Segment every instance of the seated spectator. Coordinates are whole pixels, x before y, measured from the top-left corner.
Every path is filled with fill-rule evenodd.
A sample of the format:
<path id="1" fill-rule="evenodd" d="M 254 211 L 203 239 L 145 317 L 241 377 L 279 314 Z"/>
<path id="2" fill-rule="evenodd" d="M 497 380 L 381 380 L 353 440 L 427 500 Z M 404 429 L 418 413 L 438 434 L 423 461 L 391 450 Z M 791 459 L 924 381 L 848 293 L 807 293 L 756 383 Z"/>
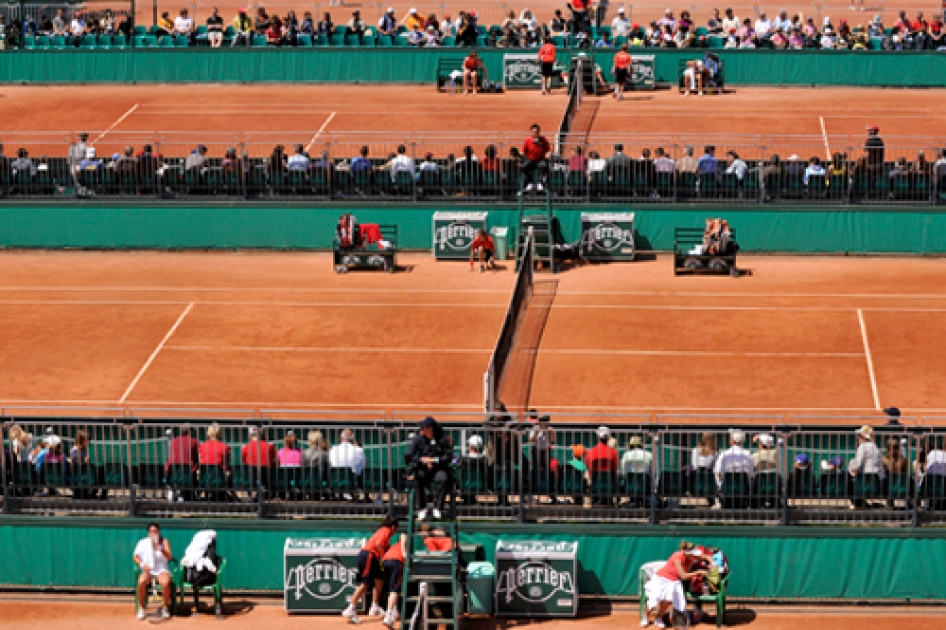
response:
<path id="1" fill-rule="evenodd" d="M 27 432 L 19 425 L 14 423 L 8 428 L 8 435 L 12 457 L 15 461 L 22 462 L 26 462 L 30 461 L 30 455 L 33 449 L 33 436 Z"/>
<path id="2" fill-rule="evenodd" d="M 832 27 L 825 27 L 825 29 L 820 42 L 822 49 L 832 50 L 837 48 L 837 36 Z"/>
<path id="3" fill-rule="evenodd" d="M 206 19 L 207 34 L 208 42 L 212 48 L 218 48 L 222 45 L 224 33 L 223 20 L 219 13 L 218 9 L 215 5 L 211 10 L 210 16 Z"/>
<path id="4" fill-rule="evenodd" d="M 622 475 L 642 473 L 650 473 L 652 465 L 653 457 L 652 453 L 644 448 L 641 436 L 635 435 L 630 437 L 628 444 L 629 447 L 622 458 L 620 464 L 620 471 Z"/>
<path id="5" fill-rule="evenodd" d="M 266 168 L 268 175 L 272 178 L 281 178 L 287 169 L 288 163 L 288 159 L 284 151 L 283 145 L 276 145 L 266 163 Z"/>
<path id="6" fill-rule="evenodd" d="M 705 148 L 705 154 L 697 161 L 697 168 L 700 175 L 716 175 L 718 172 L 718 161 L 715 157 L 715 147 L 711 145 L 707 145 Z"/>
<path id="7" fill-rule="evenodd" d="M 365 466 L 365 455 L 363 449 L 355 443 L 354 434 L 351 429 L 344 429 L 340 436 L 340 443 L 330 448 L 329 456 L 330 466 L 333 468 L 350 468 L 354 474 L 360 476 Z"/>
<path id="8" fill-rule="evenodd" d="M 398 172 L 405 172 L 410 175 L 411 181 L 416 179 L 414 159 L 406 154 L 406 146 L 402 144 L 397 147 L 397 154 L 390 164 L 390 175 L 392 182 L 396 182 Z"/>
<path id="9" fill-rule="evenodd" d="M 624 147 L 622 143 L 616 143 L 613 148 L 614 152 L 607 160 L 607 168 L 610 178 L 612 179 L 621 174 L 626 174 L 630 172 L 631 160 L 623 151 Z"/>
<path id="10" fill-rule="evenodd" d="M 366 24 L 361 18 L 360 11 L 356 10 L 352 13 L 352 17 L 348 23 L 348 33 L 351 35 L 356 37 L 359 44 L 363 43 L 363 40 L 366 33 Z"/>
<path id="11" fill-rule="evenodd" d="M 253 20 L 247 14 L 246 9 L 240 8 L 232 24 L 235 34 L 230 47 L 236 47 L 242 45 L 248 46 L 251 44 L 252 34 L 254 30 Z"/>
<path id="12" fill-rule="evenodd" d="M 626 16 L 626 12 L 623 6 L 618 8 L 616 17 L 612 21 L 612 33 L 614 37 L 629 36 L 631 29 L 631 20 Z M 560 10 L 556 12 L 560 15 Z"/>
<path id="13" fill-rule="evenodd" d="M 28 152 L 26 148 L 20 148 L 17 153 L 17 159 L 13 160 L 10 167 L 14 176 L 21 172 L 29 172 L 32 177 L 36 175 L 36 167 Z"/>
<path id="14" fill-rule="evenodd" d="M 587 166 L 589 175 L 593 175 L 595 173 L 602 173 L 606 171 L 607 167 L 607 160 L 601 158 L 598 152 L 593 150 L 589 152 Z"/>
<path id="15" fill-rule="evenodd" d="M 446 14 L 443 19 L 438 26 L 438 30 L 443 37 L 447 37 L 454 36 L 456 31 L 454 23 L 451 19 L 451 15 Z"/>
<path id="16" fill-rule="evenodd" d="M 484 150 L 484 159 L 482 163 L 482 170 L 485 172 L 499 172 L 501 169 L 501 162 L 497 156 L 497 150 L 495 145 L 490 144 Z"/>
<path id="17" fill-rule="evenodd" d="M 221 163 L 221 169 L 225 172 L 242 172 L 242 163 L 236 152 L 236 148 L 231 147 L 226 150 L 224 158 Z"/>
<path id="18" fill-rule="evenodd" d="M 756 33 L 753 27 L 752 27 L 750 19 L 746 18 L 738 32 L 739 48 L 744 49 L 752 49 L 756 48 Z"/>
<path id="19" fill-rule="evenodd" d="M 283 22 L 283 39 L 284 43 L 294 46 L 298 46 L 298 39 L 300 24 L 294 10 L 289 10 Z"/>
<path id="20" fill-rule="evenodd" d="M 395 12 L 393 8 L 388 8 L 379 20 L 378 29 L 380 35 L 389 36 L 396 36 L 398 23 L 395 17 Z"/>
<path id="21" fill-rule="evenodd" d="M 754 29 L 757 41 L 766 41 L 771 38 L 773 31 L 773 26 L 771 21 L 767 17 L 765 11 L 760 11 L 759 16 L 754 25 Z"/>
<path id="22" fill-rule="evenodd" d="M 311 36 L 315 35 L 315 25 L 310 11 L 305 11 L 304 16 L 299 28 L 299 32 L 303 35 Z"/>
<path id="23" fill-rule="evenodd" d="M 190 17 L 187 8 L 181 9 L 180 14 L 174 21 L 174 25 L 173 30 L 175 35 L 187 37 L 190 42 L 193 43 L 194 29 L 195 29 L 194 20 Z"/>
<path id="24" fill-rule="evenodd" d="M 741 24 L 739 17 L 734 15 L 733 9 L 727 8 L 725 11 L 725 17 L 723 18 L 721 23 L 723 32 L 728 33 L 736 31 L 740 28 Z"/>
<path id="25" fill-rule="evenodd" d="M 408 31 L 421 30 L 425 25 L 425 20 L 418 14 L 418 10 L 412 7 L 406 15 L 402 19 L 400 23 L 401 25 L 405 26 Z"/>
<path id="26" fill-rule="evenodd" d="M 474 153 L 471 146 L 465 146 L 463 150 L 463 154 L 455 163 L 455 168 L 456 174 L 461 182 L 465 182 L 473 186 L 479 185 L 482 180 L 483 169 Z"/>
<path id="27" fill-rule="evenodd" d="M 908 163 L 905 157 L 902 156 L 897 159 L 895 167 L 889 172 L 889 178 L 892 180 L 899 177 L 908 176 L 914 174 L 911 164 Z"/>
<path id="28" fill-rule="evenodd" d="M 812 156 L 809 161 L 809 164 L 804 172 L 803 179 L 804 185 L 808 185 L 810 176 L 825 176 L 825 169 L 821 166 L 820 159 L 816 156 Z"/>
<path id="29" fill-rule="evenodd" d="M 408 32 L 407 39 L 409 45 L 416 47 L 423 47 L 425 41 L 425 37 L 424 33 L 419 26 L 415 26 Z"/>
<path id="30" fill-rule="evenodd" d="M 916 161 L 913 166 L 913 170 L 915 174 L 929 176 L 932 171 L 932 167 L 931 163 L 927 161 L 924 150 L 918 151 Z"/>
<path id="31" fill-rule="evenodd" d="M 372 170 L 373 167 L 371 162 L 368 158 L 369 152 L 368 146 L 365 145 L 360 148 L 359 155 L 351 159 L 349 173 L 353 173 Z"/>
<path id="32" fill-rule="evenodd" d="M 772 35 L 770 39 L 771 44 L 774 49 L 780 50 L 787 49 L 789 41 L 785 34 L 782 30 L 776 30 Z"/>
<path id="33" fill-rule="evenodd" d="M 220 440 L 220 427 L 216 422 L 206 429 L 206 440 L 199 447 L 198 451 L 199 459 L 199 463 L 204 466 L 218 466 L 222 467 L 224 471 L 228 470 L 230 458 L 231 450 L 229 446 Z"/>
<path id="34" fill-rule="evenodd" d="M 317 33 L 319 36 L 323 36 L 330 39 L 335 32 L 335 26 L 329 13 L 325 12 L 323 15 L 323 19 L 317 24 Z"/>
<path id="35" fill-rule="evenodd" d="M 71 35 L 73 44 L 77 47 L 79 47 L 81 43 L 81 39 L 86 35 L 88 30 L 86 22 L 81 11 L 76 10 L 74 17 L 70 24 L 69 34 Z"/>
<path id="36" fill-rule="evenodd" d="M 162 12 L 157 24 L 157 36 L 171 36 L 174 32 L 174 20 L 171 19 L 168 11 Z"/>
<path id="37" fill-rule="evenodd" d="M 655 151 L 656 158 L 653 163 L 654 173 L 673 173 L 675 167 L 674 162 L 666 153 L 663 147 L 658 147 Z"/>
<path id="38" fill-rule="evenodd" d="M 287 167 L 289 171 L 302 172 L 308 171 L 310 167 L 310 157 L 305 153 L 303 145 L 300 143 L 294 145 L 294 154 L 288 158 Z"/>
<path id="39" fill-rule="evenodd" d="M 938 160 L 933 164 L 932 169 L 934 177 L 938 180 L 946 175 L 946 149 L 940 149 L 938 152 Z"/>
<path id="40" fill-rule="evenodd" d="M 196 147 L 187 157 L 185 160 L 184 167 L 185 171 L 195 171 L 200 174 L 204 173 L 207 160 L 206 154 L 208 150 L 206 146 L 201 144 Z"/>
<path id="41" fill-rule="evenodd" d="M 161 157 L 153 153 L 152 145 L 146 144 L 139 155 L 137 161 L 139 177 L 152 177 L 156 176 L 159 169 L 162 165 Z"/>
<path id="42" fill-rule="evenodd" d="M 302 452 L 297 445 L 297 439 L 293 432 L 289 431 L 285 436 L 283 441 L 285 445 L 277 452 L 277 457 L 280 467 L 285 468 L 297 468 L 302 466 Z"/>
<path id="43" fill-rule="evenodd" d="M 307 437 L 307 443 L 308 447 L 303 452 L 302 457 L 303 465 L 307 467 L 314 467 L 326 470 L 329 468 L 329 454 L 328 445 L 321 431 L 309 431 Z"/>
<path id="44" fill-rule="evenodd" d="M 496 45 L 500 48 L 515 48 L 519 46 L 519 35 L 509 26 L 503 27 L 502 35 L 498 40 Z"/>
<path id="45" fill-rule="evenodd" d="M 277 16 L 273 16 L 265 33 L 267 46 L 281 47 L 285 42 L 285 35 L 281 19 Z"/>
<path id="46" fill-rule="evenodd" d="M 618 452 L 607 444 L 610 438 L 610 431 L 606 426 L 602 426 L 597 429 L 598 444 L 586 452 L 584 460 L 589 473 L 604 472 L 618 472 L 619 468 Z"/>
<path id="47" fill-rule="evenodd" d="M 788 48 L 795 50 L 802 50 L 805 46 L 805 39 L 801 29 L 796 27 L 791 30 L 788 40 Z"/>
<path id="48" fill-rule="evenodd" d="M 571 151 L 571 155 L 568 159 L 567 165 L 569 173 L 579 173 L 583 175 L 587 172 L 587 160 L 584 158 L 582 146 L 577 145 L 572 147 Z"/>
<path id="49" fill-rule="evenodd" d="M 739 47 L 739 38 L 738 34 L 737 29 L 734 28 L 729 30 L 724 45 L 724 49 L 735 49 Z"/>
<path id="50" fill-rule="evenodd" d="M 245 465 L 263 468 L 272 468 L 277 460 L 277 455 L 275 447 L 271 444 L 265 441 L 261 429 L 252 426 L 248 429 L 250 441 L 241 448 L 241 460 Z"/>
<path id="51" fill-rule="evenodd" d="M 440 34 L 434 26 L 427 26 L 424 37 L 423 46 L 429 48 L 435 48 L 440 46 Z"/>
<path id="52" fill-rule="evenodd" d="M 676 161 L 676 170 L 680 173 L 696 173 L 699 167 L 699 161 L 693 156 L 694 150 L 692 146 L 686 146 L 684 150 L 684 157 Z"/>
<path id="53" fill-rule="evenodd" d="M 96 159 L 96 150 L 91 147 L 87 149 L 86 158 L 80 162 L 80 170 L 86 172 L 92 171 L 95 172 L 101 172 L 103 169 L 103 164 L 102 160 Z"/>
<path id="54" fill-rule="evenodd" d="M 62 8 L 58 8 L 55 16 L 52 21 L 52 30 L 51 35 L 58 36 L 67 37 L 69 33 L 69 29 L 68 28 L 69 24 L 66 19 Z"/>
<path id="55" fill-rule="evenodd" d="M 550 23 L 549 27 L 551 35 L 556 36 L 564 36 L 566 32 L 567 26 L 566 20 L 564 18 L 560 9 L 556 9 L 553 17 Z M 623 8 L 619 9 L 619 14 L 623 9 Z"/>
<path id="56" fill-rule="evenodd" d="M 882 464 L 887 476 L 902 474 L 906 473 L 909 467 L 908 462 L 901 449 L 900 439 L 893 437 L 887 439 L 886 444 L 886 450 L 882 460 Z"/>
<path id="57" fill-rule="evenodd" d="M 257 13 L 255 19 L 255 31 L 257 35 L 265 36 L 272 24 L 272 20 L 264 7 L 261 6 L 257 8 Z"/>
<path id="58" fill-rule="evenodd" d="M 720 453 L 714 465 L 714 471 L 717 480 L 717 484 L 722 485 L 724 474 L 729 473 L 746 473 L 750 478 L 755 475 L 754 465 L 750 452 L 743 448 L 745 433 L 740 430 L 730 430 L 730 448 Z"/>
<path id="59" fill-rule="evenodd" d="M 458 25 L 456 31 L 456 46 L 465 47 L 473 46 L 477 40 L 476 25 L 466 12 L 461 11 Z"/>
<path id="60" fill-rule="evenodd" d="M 437 172 L 439 168 L 438 164 L 434 160 L 434 154 L 431 152 L 427 152 L 425 155 L 423 160 L 418 167 L 418 172 Z"/>
<path id="61" fill-rule="evenodd" d="M 405 461 L 414 472 L 414 485 L 415 505 L 418 520 L 426 519 L 428 502 L 427 497 L 428 487 L 435 486 L 432 513 L 434 520 L 440 520 L 447 494 L 452 485 L 452 472 L 450 467 L 453 460 L 453 447 L 439 424 L 432 416 L 420 421 L 418 433 L 412 437 L 404 457 Z"/>
<path id="62" fill-rule="evenodd" d="M 778 471 L 778 452 L 775 446 L 775 440 L 772 435 L 766 433 L 757 435 L 752 440 L 758 444 L 758 450 L 751 456 L 754 469 L 756 473 Z"/>
<path id="63" fill-rule="evenodd" d="M 694 469 L 707 468 L 711 469 L 714 467 L 717 457 L 716 437 L 714 433 L 710 432 L 705 432 L 702 436 L 700 442 L 691 452 L 690 464 Z"/>
<path id="64" fill-rule="evenodd" d="M 463 459 L 465 463 L 469 463 L 475 465 L 481 465 L 485 460 L 484 445 L 482 437 L 478 435 L 471 435 L 467 441 L 467 452 Z"/>
<path id="65" fill-rule="evenodd" d="M 199 443 L 193 436 L 192 430 L 189 426 L 185 425 L 179 429 L 178 435 L 171 440 L 168 447 L 168 457 L 165 469 L 167 473 L 173 465 L 188 466 L 195 470 L 199 461 Z"/>
<path id="66" fill-rule="evenodd" d="M 70 452 L 68 460 L 73 465 L 90 463 L 89 450 L 89 434 L 85 429 L 77 431 L 73 447 Z"/>
<path id="67" fill-rule="evenodd" d="M 613 48 L 613 44 L 611 40 L 611 37 L 607 31 L 603 31 L 600 37 L 595 43 L 595 48 Z"/>

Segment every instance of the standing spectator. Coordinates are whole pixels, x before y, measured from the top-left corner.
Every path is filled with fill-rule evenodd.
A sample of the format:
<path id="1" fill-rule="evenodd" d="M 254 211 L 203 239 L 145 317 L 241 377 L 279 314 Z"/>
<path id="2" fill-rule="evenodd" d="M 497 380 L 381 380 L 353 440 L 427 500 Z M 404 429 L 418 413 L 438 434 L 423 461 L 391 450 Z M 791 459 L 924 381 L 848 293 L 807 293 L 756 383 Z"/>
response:
<path id="1" fill-rule="evenodd" d="M 773 32 L 772 22 L 766 17 L 766 13 L 764 11 L 760 11 L 758 19 L 756 20 L 754 28 L 757 40 L 761 42 L 769 40 Z"/>
<path id="2" fill-rule="evenodd" d="M 695 469 L 706 468 L 713 469 L 717 458 L 716 438 L 714 433 L 710 432 L 705 432 L 701 437 L 700 443 L 692 450 L 691 454 L 690 465 Z"/>
<path id="3" fill-rule="evenodd" d="M 597 431 L 598 444 L 585 453 L 584 461 L 589 473 L 602 472 L 617 472 L 619 469 L 619 460 L 617 451 L 608 445 L 610 434 L 610 430 L 605 426 L 600 426 Z"/>
<path id="4" fill-rule="evenodd" d="M 245 465 L 263 468 L 269 468 L 273 466 L 277 459 L 277 455 L 275 447 L 271 444 L 265 441 L 261 429 L 252 426 L 248 429 L 250 441 L 241 448 L 241 460 Z"/>
<path id="5" fill-rule="evenodd" d="M 743 446 L 746 434 L 740 430 L 730 430 L 730 448 L 720 453 L 714 466 L 714 471 L 718 485 L 722 486 L 723 476 L 727 473 L 744 473 L 750 477 L 754 476 L 754 464 L 750 453 Z"/>
<path id="6" fill-rule="evenodd" d="M 536 188 L 540 191 L 544 190 L 543 184 L 548 172 L 548 166 L 547 157 L 552 148 L 549 142 L 541 133 L 541 127 L 537 124 L 533 124 L 530 129 L 532 134 L 525 140 L 522 151 L 523 157 L 522 173 L 527 183 L 525 191 L 530 192 Z"/>
<path id="7" fill-rule="evenodd" d="M 631 28 L 631 22 L 629 18 L 627 18 L 624 6 L 617 9 L 617 16 L 612 21 L 612 35 L 616 38 L 621 36 L 626 37 L 630 34 Z"/>
<path id="8" fill-rule="evenodd" d="M 215 6 L 211 8 L 211 13 L 206 21 L 208 42 L 212 48 L 217 48 L 221 47 L 223 40 L 223 20 L 219 14 L 218 8 Z"/>
<path id="9" fill-rule="evenodd" d="M 331 16 L 327 11 L 323 15 L 323 19 L 317 24 L 317 32 L 319 36 L 323 36 L 330 39 L 335 31 L 334 22 L 333 24 Z"/>
<path id="10" fill-rule="evenodd" d="M 745 174 L 748 169 L 747 163 L 739 157 L 739 156 L 734 150 L 730 150 L 727 154 L 730 159 L 730 164 L 724 173 L 731 174 L 735 174 L 739 182 L 743 182 Z"/>
<path id="11" fill-rule="evenodd" d="M 675 30 L 677 26 L 677 22 L 674 17 L 672 9 L 667 9 L 665 12 L 664 17 L 657 21 L 657 25 L 662 31 L 669 27 L 671 31 Z"/>
<path id="12" fill-rule="evenodd" d="M 698 171 L 700 175 L 716 175 L 718 171 L 718 161 L 715 157 L 715 147 L 711 145 L 707 145 L 705 148 L 705 153 L 698 161 Z"/>
<path id="13" fill-rule="evenodd" d="M 307 467 L 313 467 L 326 471 L 329 467 L 329 452 L 327 443 L 321 431 L 309 431 L 307 438 L 308 447 L 303 453 L 303 464 Z"/>
<path id="14" fill-rule="evenodd" d="M 879 129 L 875 124 L 867 127 L 868 136 L 865 142 L 865 151 L 867 159 L 867 167 L 874 175 L 882 170 L 884 163 L 884 154 L 885 152 L 883 140 L 879 137 Z"/>
<path id="15" fill-rule="evenodd" d="M 193 436 L 192 430 L 189 426 L 185 425 L 180 428 L 179 435 L 171 440 L 168 447 L 168 458 L 165 469 L 167 473 L 173 465 L 188 466 L 195 471 L 199 460 L 199 443 Z"/>
<path id="16" fill-rule="evenodd" d="M 302 452 L 297 445 L 297 439 L 293 432 L 291 430 L 285 435 L 283 448 L 279 449 L 277 456 L 280 468 L 297 468 L 302 466 Z"/>
<path id="17" fill-rule="evenodd" d="M 698 162 L 696 158 L 694 158 L 694 148 L 691 146 L 686 146 L 684 150 L 684 156 L 677 161 L 676 166 L 677 173 L 696 173 L 698 169 Z"/>
<path id="18" fill-rule="evenodd" d="M 195 30 L 194 21 L 189 15 L 187 8 L 181 9 L 180 14 L 174 21 L 174 34 L 178 36 L 183 36 L 188 38 L 189 43 L 193 44 L 194 30 Z"/>
<path id="19" fill-rule="evenodd" d="M 148 537 L 139 541 L 134 551 L 133 559 L 140 571 L 137 587 L 138 601 L 137 618 L 142 621 L 146 618 L 148 599 L 148 588 L 153 580 L 157 581 L 161 587 L 163 604 L 157 615 L 162 619 L 170 619 L 169 607 L 171 603 L 172 587 L 172 578 L 169 567 L 169 562 L 173 557 L 170 543 L 162 537 L 159 525 L 151 522 L 148 526 Z"/>
<path id="20" fill-rule="evenodd" d="M 778 467 L 778 452 L 775 446 L 775 441 L 772 435 L 768 434 L 759 434 L 752 440 L 758 444 L 758 449 L 756 453 L 752 454 L 752 461 L 755 472 L 759 473 L 777 471 Z"/>
<path id="21" fill-rule="evenodd" d="M 723 19 L 718 8 L 713 8 L 713 16 L 707 21 L 707 33 L 713 35 L 719 35 L 724 32 Z"/>
<path id="22" fill-rule="evenodd" d="M 537 59 L 541 65 L 541 92 L 543 96 L 551 92 L 552 88 L 552 80 L 554 76 L 554 69 L 556 58 L 556 49 L 550 37 L 546 37 L 542 46 L 537 55 Z"/>
<path id="23" fill-rule="evenodd" d="M 477 36 L 476 25 L 466 12 L 460 11 L 460 21 L 457 30 L 456 40 L 457 46 L 464 47 L 473 46 L 477 40 Z"/>
<path id="24" fill-rule="evenodd" d="M 425 520 L 427 513 L 427 492 L 430 485 L 435 485 L 435 494 L 432 515 L 435 520 L 440 520 L 447 493 L 452 483 L 450 467 L 453 460 L 453 448 L 442 428 L 432 416 L 420 421 L 418 433 L 411 439 L 404 457 L 406 463 L 413 469 L 415 486 L 415 504 L 418 520 Z"/>
<path id="25" fill-rule="evenodd" d="M 366 33 L 366 24 L 361 18 L 360 11 L 356 10 L 353 13 L 351 18 L 348 23 L 348 33 L 356 37 L 360 46 L 363 42 L 363 40 Z"/>
<path id="26" fill-rule="evenodd" d="M 787 32 L 791 29 L 793 25 L 791 20 L 789 20 L 788 16 L 786 11 L 782 10 L 772 24 L 772 29 L 775 31 L 781 30 Z"/>
<path id="27" fill-rule="evenodd" d="M 294 10 L 289 10 L 283 22 L 283 36 L 284 42 L 294 46 L 298 46 L 298 37 L 300 28 L 300 24 Z"/>
<path id="28" fill-rule="evenodd" d="M 423 28 L 425 24 L 424 19 L 418 14 L 418 10 L 412 7 L 406 15 L 401 20 L 400 24 L 406 27 L 408 31 L 419 30 Z"/>
<path id="29" fill-rule="evenodd" d="M 247 14 L 246 9 L 240 8 L 232 24 L 235 34 L 230 47 L 236 47 L 241 45 L 248 46 L 251 44 L 253 30 L 254 30 L 253 20 Z"/>
<path id="30" fill-rule="evenodd" d="M 300 143 L 294 144 L 294 154 L 288 158 L 287 167 L 289 171 L 304 172 L 309 170 L 310 164 L 310 157 L 305 153 L 303 145 Z"/>
<path id="31" fill-rule="evenodd" d="M 567 25 L 560 9 L 556 9 L 553 18 L 550 23 L 550 31 L 552 36 L 562 36 L 566 33 Z"/>
<path id="32" fill-rule="evenodd" d="M 629 448 L 625 453 L 621 460 L 620 471 L 622 475 L 646 473 L 650 473 L 653 459 L 653 454 L 644 448 L 642 437 L 634 434 L 629 440 L 628 444 Z"/>
<path id="33" fill-rule="evenodd" d="M 220 427 L 216 422 L 206 429 L 206 440 L 199 447 L 199 463 L 204 466 L 220 466 L 224 471 L 228 471 L 231 451 L 230 447 L 225 443 L 220 440 Z"/>
<path id="34" fill-rule="evenodd" d="M 351 429 L 345 429 L 340 436 L 340 443 L 330 448 L 329 459 L 332 468 L 349 468 L 357 476 L 361 475 L 365 465 L 365 455 L 363 449 L 355 443 L 354 435 Z"/>
<path id="35" fill-rule="evenodd" d="M 468 94 L 468 87 L 475 95 L 480 81 L 480 73 L 482 73 L 482 82 L 488 81 L 487 71 L 485 65 L 474 50 L 464 59 L 463 66 L 463 93 Z"/>

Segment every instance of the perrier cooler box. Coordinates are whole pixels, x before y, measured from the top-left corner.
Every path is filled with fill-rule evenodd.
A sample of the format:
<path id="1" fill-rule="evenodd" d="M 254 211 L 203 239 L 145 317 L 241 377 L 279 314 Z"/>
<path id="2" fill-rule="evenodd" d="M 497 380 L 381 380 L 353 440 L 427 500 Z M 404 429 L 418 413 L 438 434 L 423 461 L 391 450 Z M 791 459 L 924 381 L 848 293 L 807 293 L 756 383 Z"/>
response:
<path id="1" fill-rule="evenodd" d="M 575 617 L 578 608 L 577 561 L 578 542 L 530 541 L 501 541 L 497 542 L 495 557 L 495 613 L 500 616 L 557 617 Z"/>
<path id="2" fill-rule="evenodd" d="M 634 230 L 635 213 L 581 213 L 582 232 L 581 249 L 583 259 L 594 261 L 632 261 L 635 255 Z"/>
<path id="3" fill-rule="evenodd" d="M 362 538 L 288 538 L 284 547 L 284 599 L 286 612 L 339 612 L 345 609 L 358 585 L 357 556 L 367 540 Z"/>
<path id="4" fill-rule="evenodd" d="M 436 212 L 433 216 L 433 252 L 436 260 L 468 260 L 470 256 L 472 243 L 479 229 L 486 229 L 488 212 Z"/>

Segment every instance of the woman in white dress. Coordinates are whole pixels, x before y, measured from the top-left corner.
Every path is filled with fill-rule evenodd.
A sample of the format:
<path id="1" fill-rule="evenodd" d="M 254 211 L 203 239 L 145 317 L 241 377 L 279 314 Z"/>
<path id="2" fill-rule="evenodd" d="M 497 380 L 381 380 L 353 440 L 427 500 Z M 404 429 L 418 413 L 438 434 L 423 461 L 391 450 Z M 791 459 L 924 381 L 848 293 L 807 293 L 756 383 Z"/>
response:
<path id="1" fill-rule="evenodd" d="M 666 615 L 674 610 L 684 612 L 686 608 L 686 596 L 681 581 L 699 575 L 706 576 L 707 570 L 690 571 L 695 562 L 704 557 L 692 542 L 682 541 L 680 545 L 680 550 L 674 553 L 663 567 L 655 572 L 652 578 L 646 583 L 645 591 L 647 602 L 647 616 L 641 620 L 641 626 L 646 627 L 652 622 L 659 628 L 666 627 L 663 619 Z"/>

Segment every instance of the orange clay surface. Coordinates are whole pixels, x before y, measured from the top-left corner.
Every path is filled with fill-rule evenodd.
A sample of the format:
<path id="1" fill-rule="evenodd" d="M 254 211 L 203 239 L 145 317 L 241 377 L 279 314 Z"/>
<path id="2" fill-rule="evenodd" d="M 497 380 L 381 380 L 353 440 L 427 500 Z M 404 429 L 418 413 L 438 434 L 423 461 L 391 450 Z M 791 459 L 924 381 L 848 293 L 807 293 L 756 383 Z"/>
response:
<path id="1" fill-rule="evenodd" d="M 882 608 L 866 611 L 849 608 L 784 608 L 768 606 L 740 606 L 728 604 L 725 627 L 750 628 L 754 630 L 796 630 L 804 627 L 822 630 L 887 630 L 891 628 L 909 628 L 913 630 L 934 630 L 941 627 L 942 608 Z M 103 627 L 142 627 L 135 619 L 130 597 L 29 597 L 20 595 L 0 602 L 0 627 L 21 630 L 48 630 L 51 619 L 68 619 L 70 628 L 77 630 L 98 630 Z M 169 623 L 173 626 L 183 624 L 190 628 L 217 628 L 225 622 L 227 629 L 252 629 L 264 627 L 270 630 L 308 629 L 315 625 L 324 630 L 342 630 L 352 627 L 339 615 L 289 615 L 282 608 L 282 602 L 276 599 L 252 600 L 237 594 L 225 599 L 223 623 L 217 621 L 206 603 L 202 602 L 200 616 L 174 617 Z M 587 630 L 618 628 L 638 628 L 638 612 L 611 612 L 584 612 L 576 619 L 472 619 L 467 626 L 470 630 L 504 630 L 521 627 Z M 363 618 L 361 628 L 383 630 L 381 619 Z M 715 628 L 711 619 L 693 628 Z"/>
<path id="2" fill-rule="evenodd" d="M 177 253 L 7 252 L 0 254 L 0 401 L 6 408 L 48 404 L 90 406 L 259 408 L 436 411 L 474 411 L 482 405 L 482 380 L 507 306 L 514 277 L 509 266 L 489 274 L 471 273 L 466 263 L 435 262 L 425 254 L 403 254 L 401 273 L 333 273 L 330 255 L 322 253 Z M 938 259 L 743 257 L 752 275 L 742 278 L 672 277 L 669 257 L 626 264 L 587 265 L 556 276 L 558 287 L 537 356 L 530 405 L 560 414 L 601 412 L 657 414 L 716 413 L 876 416 L 878 408 L 894 404 L 929 423 L 946 414 L 946 261 Z"/>

